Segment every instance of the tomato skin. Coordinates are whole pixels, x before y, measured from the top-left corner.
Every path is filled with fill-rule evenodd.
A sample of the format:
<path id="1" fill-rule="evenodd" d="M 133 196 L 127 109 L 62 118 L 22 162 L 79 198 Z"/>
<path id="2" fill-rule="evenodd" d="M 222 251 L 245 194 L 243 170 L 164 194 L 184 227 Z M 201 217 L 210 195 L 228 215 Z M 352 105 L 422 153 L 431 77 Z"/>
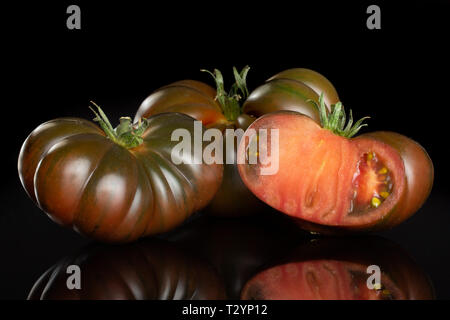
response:
<path id="1" fill-rule="evenodd" d="M 212 198 L 220 185 L 223 172 L 223 165 L 172 164 L 171 150 L 179 141 L 171 141 L 171 134 L 175 129 L 184 128 L 194 135 L 194 120 L 186 115 L 175 113 L 165 113 L 149 118 L 149 126 L 143 134 L 144 143 L 134 148 L 127 149 L 106 138 L 103 132 L 91 122 L 82 119 L 72 118 L 57 119 L 44 123 L 33 131 L 23 144 L 18 161 L 19 176 L 26 191 L 37 205 L 59 224 L 72 227 L 79 232 L 100 241 L 111 242 L 130 242 L 147 235 L 161 233 L 172 229 L 180 224 L 194 212 L 203 208 Z"/>
<path id="2" fill-rule="evenodd" d="M 434 177 L 434 169 L 432 161 L 425 149 L 419 144 L 410 138 L 394 132 L 384 131 L 379 131 L 360 135 L 354 140 L 363 139 L 373 139 L 387 144 L 395 149 L 400 155 L 403 161 L 405 168 L 405 177 L 407 186 L 403 195 L 391 214 L 382 223 L 379 227 L 383 229 L 395 226 L 402 222 L 418 211 L 430 194 L 433 185 Z"/>
<path id="3" fill-rule="evenodd" d="M 281 72 L 275 75 L 268 79 L 268 81 L 272 81 L 276 79 L 288 79 L 303 83 L 315 91 L 319 96 L 322 92 L 324 95 L 324 100 L 326 105 L 329 106 L 338 102 L 339 98 L 336 90 L 332 83 L 329 80 L 319 73 L 313 70 L 304 68 L 293 68 Z"/>
<path id="4" fill-rule="evenodd" d="M 309 117 L 318 123 L 320 122 L 319 113 L 317 107 L 311 102 L 306 101 L 310 99 L 317 102 L 321 93 L 323 93 L 326 104 L 329 107 L 339 101 L 338 95 L 333 85 L 322 75 L 310 69 L 298 68 L 293 69 L 289 69 L 279 73 L 272 77 L 264 84 L 254 90 L 247 99 L 243 106 L 243 112 L 258 117 L 271 112 L 286 110 L 298 112 L 303 114 Z"/>
<path id="5" fill-rule="evenodd" d="M 152 239 L 147 239 L 139 242 L 122 246 L 114 246 L 98 245 L 85 247 L 77 254 L 65 258 L 46 271 L 35 283 L 28 296 L 28 300 L 175 300 L 186 299 L 190 300 L 225 299 L 223 283 L 211 266 L 194 256 L 186 254 L 174 245 L 163 241 Z M 67 283 L 68 275 L 66 271 L 69 265 L 79 265 L 81 272 L 81 289 L 67 289 Z"/>
<path id="6" fill-rule="evenodd" d="M 135 115 L 134 122 L 136 122 L 141 118 L 146 118 L 152 115 L 168 112 L 178 112 L 186 114 L 197 120 L 202 121 L 202 124 L 207 127 L 214 125 L 228 123 L 222 112 L 220 106 L 215 100 L 215 90 L 208 85 L 198 81 L 192 80 L 182 80 L 160 88 L 154 92 L 143 101 Z"/>
<path id="7" fill-rule="evenodd" d="M 333 86 L 325 77 L 314 71 L 307 69 L 297 68 L 287 70 L 276 75 L 269 79 L 267 83 L 253 91 L 242 106 L 243 113 L 233 122 L 227 120 L 223 114 L 220 106 L 216 100 L 216 90 L 204 83 L 193 80 L 185 80 L 174 82 L 155 91 L 143 101 L 134 118 L 135 123 L 140 118 L 149 116 L 163 112 L 177 112 L 184 113 L 202 122 L 204 126 L 221 129 L 223 133 L 226 128 L 246 130 L 251 123 L 258 117 L 269 112 L 281 110 L 293 110 L 309 116 L 319 122 L 319 115 L 316 106 L 311 102 L 306 102 L 307 98 L 318 101 L 319 94 L 323 92 L 328 103 L 335 103 L 339 101 L 336 91 Z M 218 216 L 241 216 L 264 210 L 265 205 L 249 191 L 240 178 L 236 164 L 224 164 L 224 176 L 222 185 L 207 210 L 210 214 Z M 235 160 L 237 145 L 235 144 L 234 155 L 230 155 L 234 151 L 228 150 L 228 156 L 233 156 Z"/>
<path id="8" fill-rule="evenodd" d="M 34 130 L 28 137 L 23 145 L 19 155 L 18 165 L 19 177 L 27 193 L 33 201 L 36 201 L 36 196 L 34 190 L 34 177 L 36 169 L 42 156 L 48 151 L 51 146 L 59 140 L 69 137 L 76 134 L 86 133 L 90 133 L 103 135 L 102 130 L 91 122 L 76 118 L 63 118 L 44 123 Z"/>
<path id="9" fill-rule="evenodd" d="M 245 130 L 255 118 L 245 114 L 240 115 L 234 123 L 229 122 L 222 113 L 221 108 L 215 99 L 216 92 L 213 88 L 206 84 L 195 80 L 182 80 L 163 87 L 155 91 L 143 101 L 136 114 L 135 119 L 135 123 L 141 116 L 145 118 L 163 112 L 180 112 L 188 115 L 197 120 L 202 121 L 203 125 L 209 128 L 216 128 L 224 131 L 228 128 Z M 224 175 L 223 182 L 215 196 L 208 206 L 207 212 L 212 215 L 221 216 L 244 216 L 263 209 L 265 205 L 250 192 L 245 186 L 240 178 L 237 168 L 235 164 L 226 164 L 224 160 Z M 237 143 L 234 143 L 234 150 L 225 150 L 224 154 L 224 158 L 233 156 L 236 160 L 236 155 Z M 225 139 L 224 146 L 227 144 Z"/>
<path id="10" fill-rule="evenodd" d="M 282 111 L 262 116 L 252 124 L 245 134 L 238 151 L 239 171 L 244 182 L 256 196 L 279 211 L 295 218 L 301 227 L 313 232 L 332 233 L 381 230 L 390 228 L 399 224 L 408 218 L 419 209 L 429 194 L 433 181 L 433 166 L 425 150 L 414 141 L 399 134 L 386 132 L 377 132 L 360 136 L 353 139 L 344 138 L 323 129 L 311 119 L 303 115 L 289 111 Z M 380 206 L 372 207 L 370 203 L 371 195 L 368 202 L 363 202 L 364 210 L 354 212 L 354 207 L 356 194 L 363 193 L 369 181 L 355 182 L 355 177 L 360 177 L 360 165 L 362 155 L 374 151 L 387 168 L 394 187 Z M 248 143 L 259 129 L 279 129 L 279 170 L 275 174 L 266 176 L 260 174 L 261 164 L 248 165 L 246 150 Z"/>
<path id="11" fill-rule="evenodd" d="M 419 300 L 434 299 L 435 295 L 432 284 L 428 277 L 404 249 L 391 241 L 380 237 L 372 237 L 328 238 L 319 238 L 299 246 L 286 255 L 266 265 L 247 282 L 241 294 L 241 299 L 357 299 L 361 300 L 370 299 Z M 381 275 L 381 283 L 388 292 L 368 290 L 366 283 L 368 278 L 367 267 L 374 264 L 380 267 Z M 301 270 L 306 270 L 306 282 L 301 276 Z M 326 277 L 319 277 L 322 273 Z"/>

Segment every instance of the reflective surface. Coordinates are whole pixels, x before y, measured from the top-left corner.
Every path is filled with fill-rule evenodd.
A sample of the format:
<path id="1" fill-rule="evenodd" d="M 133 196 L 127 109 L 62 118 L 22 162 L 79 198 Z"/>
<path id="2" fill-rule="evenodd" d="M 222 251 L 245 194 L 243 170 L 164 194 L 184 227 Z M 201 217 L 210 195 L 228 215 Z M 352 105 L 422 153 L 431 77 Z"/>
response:
<path id="1" fill-rule="evenodd" d="M 116 246 L 89 244 L 73 255 L 67 256 L 52 266 L 36 281 L 28 295 L 28 299 L 203 299 L 385 299 L 431 299 L 435 297 L 430 278 L 406 251 L 392 241 L 378 236 L 327 238 L 315 238 L 299 230 L 282 215 L 262 215 L 258 221 L 254 219 L 222 220 L 210 217 L 200 217 L 162 239 L 150 238 L 131 244 Z M 379 267 L 380 277 L 372 288 L 368 287 L 367 280 L 372 274 L 367 268 L 372 265 Z M 79 266 L 80 289 L 73 289 L 75 272 L 68 266 Z"/>
<path id="2" fill-rule="evenodd" d="M 343 300 L 413 300 L 434 299 L 434 294 L 432 285 L 427 275 L 405 251 L 394 243 L 383 238 L 366 236 L 355 238 L 328 238 L 314 239 L 296 248 L 279 262 L 264 268 L 250 279 L 246 284 L 241 293 L 242 299 L 272 299 Z"/>
<path id="3" fill-rule="evenodd" d="M 35 284 L 27 299 L 126 299 L 131 300 L 154 299 L 163 299 L 167 300 L 178 299 L 221 299 L 225 298 L 223 284 L 213 268 L 205 261 L 197 259 L 194 256 L 178 250 L 175 246 L 165 241 L 159 241 L 154 238 L 129 245 L 119 246 L 109 246 L 103 245 L 89 246 L 74 256 L 65 258 L 56 264 L 43 274 Z M 76 280 L 71 282 L 67 273 L 68 266 L 79 266 L 80 285 L 76 288 Z"/>

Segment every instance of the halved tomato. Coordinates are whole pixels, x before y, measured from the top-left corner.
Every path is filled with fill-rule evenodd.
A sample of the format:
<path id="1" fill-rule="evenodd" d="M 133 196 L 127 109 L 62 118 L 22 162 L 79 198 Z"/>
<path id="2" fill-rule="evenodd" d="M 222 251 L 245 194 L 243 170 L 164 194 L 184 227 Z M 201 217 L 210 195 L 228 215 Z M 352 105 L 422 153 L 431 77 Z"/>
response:
<path id="1" fill-rule="evenodd" d="M 345 113 L 340 103 L 334 105 L 333 112 L 328 113 L 322 96 L 320 103 L 322 127 L 307 116 L 294 112 L 278 112 L 266 115 L 255 121 L 247 130 L 238 150 L 239 171 L 244 182 L 257 197 L 276 209 L 305 222 L 302 226 L 313 231 L 327 231 L 316 225 L 352 230 L 383 229 L 397 225 L 409 217 L 419 209 L 429 195 L 433 181 L 433 165 L 426 151 L 416 142 L 400 134 L 391 132 L 376 132 L 349 139 L 363 126 L 362 119 L 352 126 L 353 118 L 345 128 Z M 279 155 L 272 155 L 272 161 L 278 161 L 278 171 L 273 174 L 262 174 L 262 170 L 269 166 L 260 161 L 252 165 L 250 160 L 251 144 L 258 140 L 259 152 L 274 149 L 272 143 L 278 143 Z M 278 141 L 271 141 L 271 129 L 278 129 Z M 259 139 L 261 129 L 268 131 L 267 139 Z"/>

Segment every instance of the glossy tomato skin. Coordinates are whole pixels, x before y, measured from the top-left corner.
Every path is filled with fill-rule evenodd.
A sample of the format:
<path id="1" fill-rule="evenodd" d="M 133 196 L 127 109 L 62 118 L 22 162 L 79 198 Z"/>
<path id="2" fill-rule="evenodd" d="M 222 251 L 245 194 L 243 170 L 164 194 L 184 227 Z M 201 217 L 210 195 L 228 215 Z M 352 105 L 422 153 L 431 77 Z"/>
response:
<path id="1" fill-rule="evenodd" d="M 28 300 L 181 300 L 225 299 L 225 291 L 223 283 L 214 270 L 209 264 L 191 254 L 187 254 L 169 242 L 151 239 L 146 240 L 122 246 L 112 246 L 98 245 L 85 247 L 77 254 L 65 258 L 46 271 L 35 283 L 28 296 Z M 81 289 L 68 289 L 67 285 L 68 275 L 66 270 L 69 265 L 76 265 L 81 268 Z"/>
<path id="2" fill-rule="evenodd" d="M 130 242 L 144 236 L 168 231 L 179 225 L 194 212 L 203 208 L 212 198 L 220 185 L 223 172 L 223 165 L 191 164 L 182 163 L 176 166 L 172 161 L 171 152 L 178 141 L 171 141 L 171 134 L 175 129 L 184 128 L 193 136 L 194 120 L 190 117 L 177 113 L 165 113 L 149 118 L 149 125 L 143 135 L 144 142 L 135 148 L 127 149 L 109 140 L 96 125 L 83 119 L 65 118 L 49 121 L 36 128 L 25 141 L 20 152 L 18 164 L 19 175 L 23 185 L 27 192 L 40 208 L 59 224 L 72 227 L 79 232 L 100 241 L 111 242 Z M 191 150 L 192 158 L 195 151 Z"/>
<path id="3" fill-rule="evenodd" d="M 247 282 L 241 293 L 241 299 L 367 299 L 414 300 L 434 299 L 435 295 L 432 283 L 427 275 L 405 250 L 391 241 L 380 237 L 373 236 L 367 237 L 335 237 L 314 239 L 297 247 L 283 257 L 274 260 L 263 267 Z M 381 274 L 380 280 L 383 290 L 368 290 L 366 283 L 368 277 L 367 268 L 375 264 L 380 268 Z M 306 274 L 306 281 L 301 277 Z M 277 281 L 273 281 L 273 277 L 277 277 Z M 305 274 L 300 273 L 303 268 Z"/>
<path id="4" fill-rule="evenodd" d="M 312 119 L 294 112 L 283 111 L 262 116 L 249 127 L 240 145 L 238 154 L 240 174 L 244 182 L 255 195 L 276 209 L 292 216 L 301 227 L 309 231 L 327 234 L 381 230 L 390 228 L 399 224 L 411 216 L 422 206 L 429 194 L 433 183 L 433 165 L 426 151 L 416 142 L 400 134 L 389 132 L 376 132 L 362 135 L 353 139 L 340 137 L 318 126 Z M 275 129 L 279 129 L 279 171 L 273 176 L 264 176 L 260 174 L 261 164 L 249 165 L 246 159 L 248 143 L 259 129 Z M 366 184 L 378 187 L 386 185 L 377 181 L 374 185 L 371 180 L 354 180 L 361 177 L 361 163 L 365 163 L 367 154 L 374 151 L 389 174 L 393 187 L 381 205 L 374 207 L 370 205 L 372 195 L 366 202 L 362 202 L 361 211 L 354 211 L 357 193 L 365 194 Z M 370 177 L 376 176 L 380 166 Z"/>
<path id="5" fill-rule="evenodd" d="M 276 79 L 287 79 L 303 83 L 312 89 L 319 95 L 322 93 L 324 94 L 324 100 L 326 105 L 329 106 L 338 102 L 339 98 L 336 90 L 332 83 L 329 80 L 319 73 L 313 70 L 304 68 L 293 68 L 280 72 L 272 77 L 267 81 L 272 81 Z"/>
<path id="6" fill-rule="evenodd" d="M 229 122 L 222 113 L 221 108 L 215 99 L 216 92 L 213 88 L 206 84 L 195 80 L 182 80 L 163 87 L 157 90 L 144 100 L 137 112 L 134 121 L 136 122 L 141 116 L 145 118 L 163 112 L 180 112 L 188 115 L 202 122 L 202 124 L 208 128 L 215 128 L 219 129 L 224 133 L 227 128 L 232 129 L 240 129 L 245 130 L 255 118 L 244 114 L 238 117 L 234 123 Z M 223 181 L 216 195 L 210 203 L 207 212 L 212 215 L 221 216 L 244 216 L 263 209 L 265 205 L 250 192 L 242 182 L 235 164 L 228 164 L 224 163 L 224 176 Z M 234 143 L 234 149 L 224 150 L 224 159 L 232 157 L 236 158 L 237 143 L 235 139 Z M 234 139 L 233 137 L 226 137 L 225 135 L 224 149 L 228 139 Z"/>
<path id="7" fill-rule="evenodd" d="M 155 91 L 142 102 L 135 116 L 134 122 L 136 122 L 141 118 L 146 118 L 156 114 L 168 112 L 178 112 L 186 114 L 197 120 L 201 121 L 204 126 L 209 127 L 214 125 L 227 123 L 226 119 L 222 113 L 221 108 L 215 99 L 215 90 L 210 86 L 199 81 L 191 80 L 182 80 L 163 87 Z"/>
<path id="8" fill-rule="evenodd" d="M 329 107 L 339 101 L 338 95 L 334 87 L 329 80 L 320 74 L 312 70 L 303 68 L 296 68 L 286 70 L 272 77 L 264 84 L 254 90 L 247 99 L 243 106 L 243 112 L 258 117 L 268 113 L 282 110 L 298 112 L 307 116 L 319 124 L 320 120 L 318 109 L 309 99 L 317 103 L 321 93 L 323 93 L 325 104 Z"/>

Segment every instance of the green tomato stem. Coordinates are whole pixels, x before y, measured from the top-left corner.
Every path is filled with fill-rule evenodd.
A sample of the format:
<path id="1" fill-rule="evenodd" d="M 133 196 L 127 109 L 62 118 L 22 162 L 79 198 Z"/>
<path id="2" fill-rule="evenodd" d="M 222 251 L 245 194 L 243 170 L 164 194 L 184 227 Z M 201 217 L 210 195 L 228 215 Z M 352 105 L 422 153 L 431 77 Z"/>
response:
<path id="1" fill-rule="evenodd" d="M 234 122 L 237 118 L 242 112 L 240 102 L 243 98 L 245 100 L 249 94 L 246 83 L 246 78 L 249 70 L 249 66 L 245 66 L 240 73 L 239 73 L 235 67 L 233 67 L 233 74 L 235 79 L 235 83 L 231 87 L 229 92 L 226 92 L 224 86 L 224 82 L 222 74 L 217 68 L 213 72 L 203 69 L 200 71 L 209 73 L 213 78 L 216 84 L 216 99 L 221 107 L 224 115 L 228 121 Z"/>
<path id="2" fill-rule="evenodd" d="M 371 118 L 367 116 L 360 119 L 353 125 L 353 119 L 352 110 L 350 110 L 349 119 L 346 126 L 346 115 L 343 104 L 339 101 L 331 106 L 331 113 L 327 110 L 322 93 L 319 98 L 319 104 L 315 101 L 311 99 L 308 99 L 309 102 L 313 102 L 318 109 L 320 118 L 321 126 L 325 129 L 329 130 L 334 133 L 343 137 L 350 138 L 357 134 L 362 127 L 367 126 L 364 122 L 363 124 L 364 120 Z"/>
<path id="3" fill-rule="evenodd" d="M 99 124 L 99 125 L 105 133 L 107 137 L 115 143 L 128 149 L 136 147 L 143 143 L 143 139 L 142 136 L 148 126 L 148 122 L 147 119 L 140 119 L 138 124 L 135 126 L 132 125 L 130 117 L 121 117 L 119 125 L 114 129 L 110 123 L 108 118 L 101 108 L 95 103 L 92 100 L 91 102 L 97 109 L 97 111 L 90 106 L 88 107 L 92 110 L 96 117 L 93 120 Z"/>

